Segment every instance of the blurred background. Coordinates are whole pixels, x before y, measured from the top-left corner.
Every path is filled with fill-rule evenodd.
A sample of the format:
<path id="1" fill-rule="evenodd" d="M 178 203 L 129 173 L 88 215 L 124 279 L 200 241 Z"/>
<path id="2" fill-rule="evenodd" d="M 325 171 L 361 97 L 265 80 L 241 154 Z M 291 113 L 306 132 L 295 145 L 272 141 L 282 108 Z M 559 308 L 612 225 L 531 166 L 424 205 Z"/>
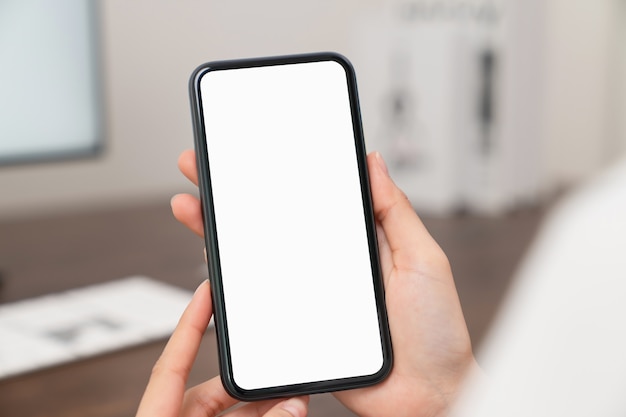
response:
<path id="1" fill-rule="evenodd" d="M 381 150 L 417 207 L 439 214 L 462 206 L 491 213 L 514 207 L 518 203 L 536 201 L 550 192 L 588 177 L 622 152 L 625 147 L 623 105 L 625 95 L 624 2 L 619 0 L 571 1 L 392 0 L 293 2 L 274 0 L 260 4 L 245 1 L 219 2 L 186 0 L 177 2 L 110 1 L 93 3 L 95 15 L 72 25 L 58 25 L 72 1 L 56 3 L 2 0 L 2 126 L 18 118 L 6 108 L 30 108 L 16 105 L 34 80 L 54 79 L 31 100 L 46 101 L 48 111 L 66 101 L 82 94 L 75 117 L 62 119 L 73 136 L 82 131 L 86 139 L 75 148 L 100 147 L 99 157 L 69 163 L 14 165 L 0 170 L 0 216 L 5 217 L 160 199 L 187 186 L 173 164 L 179 151 L 192 145 L 186 86 L 190 71 L 207 60 L 325 50 L 340 51 L 352 60 L 357 70 L 368 147 Z M 49 124 L 52 117 L 31 107 L 20 125 L 47 146 L 28 148 L 23 155 L 72 151 L 66 135 L 43 139 L 46 130 L 32 127 Z M 3 126 L 1 151 L 3 163 L 12 154 L 11 143 L 26 139 Z M 85 13 L 88 2 L 78 2 L 76 14 Z M 63 90 L 54 89 L 62 80 Z M 69 87 L 70 80 L 79 86 Z"/>
<path id="2" fill-rule="evenodd" d="M 0 0 L 0 303 L 5 306 L 17 301 L 139 274 L 192 290 L 204 276 L 201 241 L 172 220 L 168 206 L 172 194 L 195 191 L 179 173 L 175 163 L 181 150 L 193 147 L 187 88 L 188 77 L 196 66 L 210 60 L 331 50 L 347 55 L 356 68 L 368 151 L 381 150 L 394 177 L 450 258 L 474 343 L 478 346 L 518 265 L 549 209 L 559 197 L 623 157 L 626 147 L 626 0 L 347 0 L 290 1 L 102 0 Z M 159 342 L 69 364 L 0 380 L 0 411 L 20 415 L 132 415 L 151 367 L 163 345 Z M 217 372 L 212 335 L 209 331 L 206 352 L 192 378 L 196 383 Z M 343 413 L 329 396 L 315 401 L 311 415 Z M 42 400 L 32 404 L 33 394 Z"/>

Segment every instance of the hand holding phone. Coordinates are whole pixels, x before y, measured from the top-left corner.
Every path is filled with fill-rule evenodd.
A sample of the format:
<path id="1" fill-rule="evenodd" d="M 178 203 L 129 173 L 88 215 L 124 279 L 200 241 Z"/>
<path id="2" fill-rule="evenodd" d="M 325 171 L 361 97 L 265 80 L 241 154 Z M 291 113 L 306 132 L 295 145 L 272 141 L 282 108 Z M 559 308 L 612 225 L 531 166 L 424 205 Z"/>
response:
<path id="1" fill-rule="evenodd" d="M 444 253 L 423 225 L 403 193 L 393 182 L 379 153 L 373 151 L 367 158 L 375 217 L 376 217 L 381 265 L 385 286 L 385 296 L 391 331 L 394 338 L 394 366 L 388 377 L 380 383 L 363 389 L 337 391 L 333 394 L 347 407 L 359 416 L 396 417 L 403 415 L 416 417 L 446 414 L 455 397 L 468 368 L 476 366 L 472 353 L 471 345 L 456 291 L 449 263 Z M 204 235 L 200 200 L 191 194 L 179 194 L 172 199 L 172 212 L 178 220 L 200 236 Z M 187 391 L 185 400 L 200 407 L 216 393 L 210 380 Z M 195 184 L 199 184 L 195 151 L 183 151 L 178 162 L 181 172 Z M 178 358 L 178 368 L 183 360 Z"/>

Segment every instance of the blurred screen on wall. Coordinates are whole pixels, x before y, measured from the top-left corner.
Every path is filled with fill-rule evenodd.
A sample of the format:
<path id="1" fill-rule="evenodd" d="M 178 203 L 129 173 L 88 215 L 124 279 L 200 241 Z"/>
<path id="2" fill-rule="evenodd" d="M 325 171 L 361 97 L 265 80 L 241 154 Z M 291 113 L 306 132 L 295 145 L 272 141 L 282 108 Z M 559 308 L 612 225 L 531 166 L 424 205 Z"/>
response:
<path id="1" fill-rule="evenodd" d="M 46 160 L 95 154 L 100 147 L 102 136 L 98 81 L 97 47 L 94 1 L 80 0 L 0 0 L 0 164 L 9 164 L 27 161 Z"/>

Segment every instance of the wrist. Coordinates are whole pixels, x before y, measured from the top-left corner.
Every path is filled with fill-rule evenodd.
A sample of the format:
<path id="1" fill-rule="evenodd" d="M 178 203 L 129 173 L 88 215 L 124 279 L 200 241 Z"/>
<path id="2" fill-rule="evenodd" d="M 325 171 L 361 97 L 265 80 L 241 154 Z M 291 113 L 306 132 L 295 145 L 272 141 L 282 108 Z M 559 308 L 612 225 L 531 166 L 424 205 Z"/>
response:
<path id="1" fill-rule="evenodd" d="M 463 415 L 463 412 L 459 413 L 459 410 L 464 410 L 466 407 L 466 403 L 488 384 L 487 374 L 479 365 L 473 355 L 471 360 L 466 367 L 464 373 L 459 379 L 454 389 L 450 391 L 450 394 L 447 399 L 448 403 L 446 409 L 436 416 L 438 417 L 447 417 Z"/>
<path id="2" fill-rule="evenodd" d="M 482 384 L 486 377 L 484 372 L 472 354 L 467 360 L 465 364 L 458 369 L 448 380 L 447 384 L 443 385 L 441 392 L 441 402 L 436 413 L 432 413 L 433 417 L 445 417 L 449 416 L 454 406 L 465 389 L 466 385 Z"/>

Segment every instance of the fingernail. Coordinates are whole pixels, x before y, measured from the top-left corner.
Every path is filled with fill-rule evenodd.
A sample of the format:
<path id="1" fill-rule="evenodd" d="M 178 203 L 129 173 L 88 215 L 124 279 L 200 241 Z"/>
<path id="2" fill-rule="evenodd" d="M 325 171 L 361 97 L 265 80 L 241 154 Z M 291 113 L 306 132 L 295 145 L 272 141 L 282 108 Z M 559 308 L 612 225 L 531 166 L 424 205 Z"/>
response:
<path id="1" fill-rule="evenodd" d="M 387 166 L 382 156 L 379 152 L 375 152 L 375 158 L 379 166 L 384 173 L 388 176 L 389 176 L 389 174 Z"/>
<path id="2" fill-rule="evenodd" d="M 172 196 L 170 200 L 170 206 L 172 206 L 173 205 L 175 200 L 178 198 L 179 194 L 175 194 L 177 195 Z"/>
<path id="3" fill-rule="evenodd" d="M 305 417 L 307 413 L 307 405 L 303 398 L 299 397 L 289 399 L 282 403 L 281 408 L 286 411 L 290 413 L 294 417 Z"/>

